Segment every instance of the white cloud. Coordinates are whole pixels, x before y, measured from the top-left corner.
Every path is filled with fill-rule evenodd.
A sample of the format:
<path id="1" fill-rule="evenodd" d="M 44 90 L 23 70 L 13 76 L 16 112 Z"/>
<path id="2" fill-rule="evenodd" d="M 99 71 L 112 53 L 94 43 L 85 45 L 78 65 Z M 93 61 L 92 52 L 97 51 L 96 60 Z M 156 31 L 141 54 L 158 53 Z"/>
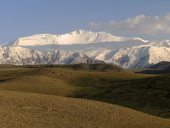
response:
<path id="1" fill-rule="evenodd" d="M 163 39 L 167 38 L 170 39 L 170 14 L 168 14 L 164 16 L 157 16 L 153 17 L 149 16 L 141 15 L 135 17 L 129 18 L 125 20 L 121 21 L 112 21 L 101 23 L 97 23 L 93 22 L 89 24 L 90 28 L 94 30 L 100 30 L 112 33 L 117 35 L 128 36 L 140 36 L 148 38 L 149 37 L 157 39 Z"/>

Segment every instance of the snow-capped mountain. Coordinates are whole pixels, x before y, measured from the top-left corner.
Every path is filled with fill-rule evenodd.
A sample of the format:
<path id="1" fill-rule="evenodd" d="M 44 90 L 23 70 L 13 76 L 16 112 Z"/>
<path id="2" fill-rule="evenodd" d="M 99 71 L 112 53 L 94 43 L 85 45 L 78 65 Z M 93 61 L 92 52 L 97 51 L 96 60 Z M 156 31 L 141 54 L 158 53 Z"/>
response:
<path id="1" fill-rule="evenodd" d="M 53 45 L 65 45 L 82 44 L 89 44 L 93 43 L 108 42 L 117 42 L 128 41 L 132 41 L 147 42 L 147 41 L 140 38 L 128 38 L 116 36 L 114 36 L 108 33 L 102 32 L 96 32 L 96 33 L 91 31 L 81 30 L 77 30 L 66 34 L 61 35 L 45 34 L 34 35 L 32 36 L 20 38 L 13 43 L 12 45 L 19 46 L 36 46 Z"/>
<path id="2" fill-rule="evenodd" d="M 1 47 L 0 50 L 0 64 L 7 64 L 24 65 L 42 64 L 69 64 L 86 63 L 100 63 L 102 62 L 89 57 L 83 53 L 78 52 L 64 51 L 60 50 L 48 51 L 49 52 L 44 51 L 32 50 L 30 49 L 17 46 L 10 46 L 8 47 Z"/>
<path id="3" fill-rule="evenodd" d="M 15 41 L 0 46 L 0 64 L 13 64 L 17 65 L 38 64 L 64 64 L 87 63 L 97 63 L 101 62 L 112 63 L 120 66 L 124 68 L 139 68 L 148 66 L 163 61 L 170 61 L 170 40 L 160 41 L 149 41 L 139 38 L 131 38 L 115 36 L 108 33 L 102 32 L 94 32 L 82 30 L 78 30 L 65 34 L 61 35 L 43 34 L 35 35 L 27 37 L 20 38 Z"/>
<path id="4" fill-rule="evenodd" d="M 92 51 L 92 53 L 89 52 L 87 55 L 92 56 L 96 59 L 104 61 L 107 63 L 112 63 L 120 66 L 126 68 L 140 68 L 145 67 L 150 65 L 155 64 L 162 61 L 170 61 L 170 47 L 162 46 L 144 45 L 140 45 L 142 46 L 137 46 L 131 47 L 115 50 L 106 50 L 108 49 L 103 50 L 99 50 L 96 52 Z"/>

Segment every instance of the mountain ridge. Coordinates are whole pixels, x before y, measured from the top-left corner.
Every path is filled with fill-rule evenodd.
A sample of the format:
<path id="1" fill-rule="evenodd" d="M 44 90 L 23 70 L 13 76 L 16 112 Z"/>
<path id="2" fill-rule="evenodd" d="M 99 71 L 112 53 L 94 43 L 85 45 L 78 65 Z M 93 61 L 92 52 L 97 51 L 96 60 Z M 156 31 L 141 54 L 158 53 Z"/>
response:
<path id="1" fill-rule="evenodd" d="M 17 46 L 29 46 L 54 45 L 63 45 L 80 44 L 94 43 L 105 42 L 113 42 L 130 41 L 135 41 L 144 42 L 146 43 L 148 41 L 141 38 L 136 37 L 134 38 L 130 38 L 118 36 L 115 36 L 109 33 L 103 32 L 94 32 L 80 29 L 68 33 L 59 35 L 49 34 L 38 34 L 26 37 L 19 38 L 15 41 L 12 44 L 12 45 Z M 9 45 L 11 45 L 10 43 Z"/>
<path id="2" fill-rule="evenodd" d="M 80 29 L 69 33 L 59 35 L 47 34 L 41 34 L 20 38 L 15 41 L 5 44 L 0 47 L 0 64 L 12 64 L 16 65 L 39 64 L 66 64 L 89 63 L 97 63 L 101 61 L 108 63 L 117 65 L 124 68 L 141 68 L 164 61 L 170 61 L 170 40 L 160 41 L 150 41 L 135 37 L 133 38 L 115 36 L 111 34 L 103 32 L 94 32 Z"/>

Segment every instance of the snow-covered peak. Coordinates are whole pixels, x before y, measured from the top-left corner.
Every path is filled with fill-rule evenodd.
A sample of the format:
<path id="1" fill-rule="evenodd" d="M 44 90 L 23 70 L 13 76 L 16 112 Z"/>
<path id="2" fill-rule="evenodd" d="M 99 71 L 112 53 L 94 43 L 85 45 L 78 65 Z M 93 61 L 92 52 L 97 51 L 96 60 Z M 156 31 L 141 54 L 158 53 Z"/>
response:
<path id="1" fill-rule="evenodd" d="M 19 46 L 30 46 L 45 45 L 50 45 L 57 44 L 57 39 L 58 35 L 46 34 L 39 34 L 30 36 L 26 37 L 23 37 L 16 40 L 12 45 Z"/>
<path id="2" fill-rule="evenodd" d="M 69 33 L 68 33 L 60 35 L 46 34 L 41 34 L 25 37 L 17 39 L 12 45 L 19 46 L 36 46 L 53 45 L 64 45 L 81 44 L 88 44 L 104 42 L 115 42 L 132 41 L 137 41 L 145 43 L 148 42 L 140 38 L 130 38 L 115 36 L 111 34 L 103 32 L 94 32 L 80 29 Z"/>
<path id="3" fill-rule="evenodd" d="M 93 41 L 105 39 L 110 39 L 113 37 L 111 34 L 100 32 L 96 33 L 82 30 L 78 30 L 67 34 L 61 35 L 53 35 L 49 34 L 33 35 L 35 36 L 21 38 L 16 41 L 14 45 L 6 45 L 0 47 L 0 64 L 13 64 L 17 65 L 38 64 L 64 64 L 87 63 L 96 63 L 98 60 L 106 63 L 110 63 L 118 65 L 124 68 L 139 68 L 148 66 L 163 61 L 170 61 L 170 40 L 162 41 L 151 41 L 147 42 L 143 41 L 141 43 L 140 38 L 127 38 L 128 41 L 120 42 L 113 42 L 115 43 L 109 42 L 98 43 L 103 47 L 99 47 L 95 44 L 89 44 Z M 96 49 L 78 50 L 70 50 L 71 45 L 66 44 L 66 47 L 55 45 L 57 44 L 66 43 L 67 38 L 70 44 L 71 44 L 71 41 L 75 41 L 75 37 L 77 42 L 82 42 L 85 40 L 90 42 L 86 43 L 88 45 L 81 45 L 81 47 L 96 47 Z M 129 46 L 125 46 L 123 45 L 132 41 L 138 44 L 133 44 Z M 46 49 L 41 49 L 40 45 L 51 45 L 52 49 L 47 47 L 41 46 Z M 109 47 L 105 48 L 104 45 L 113 46 L 115 47 Z M 25 47 L 22 46 L 32 46 L 35 48 Z M 120 43 L 120 48 L 119 46 L 115 46 Z M 86 37 L 92 37 L 89 39 Z M 77 45 L 73 45 L 74 48 Z M 39 47 L 36 49 L 35 47 Z M 80 45 L 77 46 L 80 47 Z"/>

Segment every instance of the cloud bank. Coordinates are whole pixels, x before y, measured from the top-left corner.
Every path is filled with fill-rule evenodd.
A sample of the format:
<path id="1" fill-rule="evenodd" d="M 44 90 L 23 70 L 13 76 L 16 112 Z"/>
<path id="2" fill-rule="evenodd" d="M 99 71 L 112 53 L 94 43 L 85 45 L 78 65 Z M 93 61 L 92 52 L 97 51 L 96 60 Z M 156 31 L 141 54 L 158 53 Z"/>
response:
<path id="1" fill-rule="evenodd" d="M 170 39 L 170 12 L 169 14 L 162 16 L 158 16 L 150 17 L 152 16 L 139 15 L 135 17 L 129 18 L 125 20 L 119 21 L 112 21 L 100 23 L 97 23 L 93 22 L 89 24 L 90 29 L 101 31 L 109 32 L 113 34 L 125 36 L 138 36 L 146 38 L 157 39 Z"/>

